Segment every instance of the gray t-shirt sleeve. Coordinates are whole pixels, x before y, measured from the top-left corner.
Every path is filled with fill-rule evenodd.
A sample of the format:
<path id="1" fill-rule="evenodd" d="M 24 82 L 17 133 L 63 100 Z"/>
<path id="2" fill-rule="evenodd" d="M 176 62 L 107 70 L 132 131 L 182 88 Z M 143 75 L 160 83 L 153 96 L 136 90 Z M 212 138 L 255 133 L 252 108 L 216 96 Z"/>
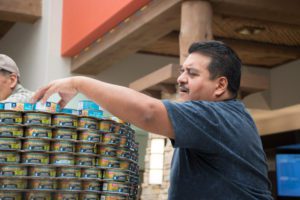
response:
<path id="1" fill-rule="evenodd" d="M 220 145 L 222 145 L 222 124 L 216 107 L 210 105 L 210 103 L 203 101 L 191 101 L 183 103 L 177 103 L 164 100 L 163 102 L 167 110 L 169 118 L 171 122 L 175 134 L 175 138 L 172 142 L 174 147 L 187 148 L 192 149 L 196 149 L 206 153 L 217 153 L 220 149 Z"/>

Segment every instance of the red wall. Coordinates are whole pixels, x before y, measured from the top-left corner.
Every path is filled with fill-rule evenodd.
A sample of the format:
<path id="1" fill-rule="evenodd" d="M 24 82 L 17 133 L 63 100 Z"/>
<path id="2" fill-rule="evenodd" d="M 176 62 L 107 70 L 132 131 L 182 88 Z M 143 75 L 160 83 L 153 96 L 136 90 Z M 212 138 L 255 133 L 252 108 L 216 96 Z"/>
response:
<path id="1" fill-rule="evenodd" d="M 134 13 L 152 0 L 63 0 L 63 12 L 62 35 L 62 43 L 61 54 L 64 56 L 73 56 L 79 53 L 83 49 L 102 36 L 109 31 L 118 24 Z"/>

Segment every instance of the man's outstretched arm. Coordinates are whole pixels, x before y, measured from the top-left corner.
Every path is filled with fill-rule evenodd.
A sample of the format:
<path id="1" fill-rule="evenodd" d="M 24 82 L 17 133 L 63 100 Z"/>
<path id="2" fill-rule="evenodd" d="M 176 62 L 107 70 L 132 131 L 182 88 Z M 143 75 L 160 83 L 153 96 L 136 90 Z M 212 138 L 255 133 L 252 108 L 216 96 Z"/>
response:
<path id="1" fill-rule="evenodd" d="M 32 103 L 41 100 L 44 102 L 54 93 L 58 93 L 62 98 L 59 104 L 63 107 L 79 92 L 84 94 L 90 99 L 101 105 L 106 110 L 114 115 L 139 127 L 150 132 L 156 133 L 170 138 L 174 138 L 174 132 L 165 107 L 161 101 L 138 92 L 128 88 L 103 82 L 90 78 L 78 76 L 79 77 L 74 77 L 57 80 L 50 83 L 37 91 L 32 99 Z"/>

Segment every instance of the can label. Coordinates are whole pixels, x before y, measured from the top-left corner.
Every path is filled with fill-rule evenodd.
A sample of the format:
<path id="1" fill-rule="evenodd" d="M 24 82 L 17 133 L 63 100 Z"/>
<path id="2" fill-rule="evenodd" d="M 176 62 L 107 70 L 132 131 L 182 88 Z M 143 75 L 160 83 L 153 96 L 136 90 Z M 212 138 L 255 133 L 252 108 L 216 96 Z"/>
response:
<path id="1" fill-rule="evenodd" d="M 20 155 L 18 153 L 14 152 L 0 152 L 0 163 L 18 163 L 20 160 Z"/>
<path id="2" fill-rule="evenodd" d="M 36 125 L 34 124 L 41 125 L 51 125 L 51 116 L 50 114 L 38 113 L 25 113 L 24 116 L 24 124 L 29 124 Z"/>
<path id="3" fill-rule="evenodd" d="M 102 157 L 103 158 L 98 158 L 97 163 L 98 165 L 102 167 L 115 168 L 120 168 L 120 161 L 116 159 L 112 158 Z"/>
<path id="4" fill-rule="evenodd" d="M 98 121 L 94 119 L 88 118 L 80 118 L 79 121 L 79 127 L 82 128 L 92 129 L 96 129 L 100 128 L 98 126 Z"/>
<path id="5" fill-rule="evenodd" d="M 114 171 L 110 170 L 106 170 L 104 173 L 104 179 L 118 181 L 122 182 L 129 181 L 129 174 L 122 171 L 118 171 L 112 170 Z"/>
<path id="6" fill-rule="evenodd" d="M 117 183 L 111 182 L 112 183 L 104 182 L 103 185 L 102 189 L 103 191 L 116 192 L 126 193 L 128 194 L 130 193 L 130 189 L 129 185 L 121 183 Z"/>
<path id="7" fill-rule="evenodd" d="M 22 122 L 22 117 L 21 113 L 13 112 L 0 112 L 0 123 L 9 124 L 21 124 Z"/>
<path id="8" fill-rule="evenodd" d="M 65 129 L 62 128 L 54 130 L 54 138 L 61 139 L 71 139 L 76 140 L 77 138 L 77 134 L 75 130 L 73 129 Z"/>
<path id="9" fill-rule="evenodd" d="M 78 125 L 77 118 L 73 116 L 59 115 L 54 115 L 53 118 L 53 125 L 67 127 L 77 127 Z"/>
<path id="10" fill-rule="evenodd" d="M 28 137 L 35 137 L 48 138 L 52 138 L 52 130 L 50 128 L 40 127 L 28 127 L 25 131 L 25 136 Z"/>
<path id="11" fill-rule="evenodd" d="M 114 128 L 113 123 L 112 121 L 108 121 L 102 120 L 104 121 L 100 121 L 99 126 L 100 131 L 105 132 L 113 132 L 113 126 Z"/>
<path id="12" fill-rule="evenodd" d="M 52 151 L 63 152 L 73 152 L 74 150 L 73 144 L 72 142 L 62 141 L 64 142 L 58 141 L 57 141 L 53 143 L 52 146 Z"/>
<path id="13" fill-rule="evenodd" d="M 23 135 L 23 129 L 22 127 L 12 126 L 0 126 L 0 136 L 11 136 L 22 137 Z"/>

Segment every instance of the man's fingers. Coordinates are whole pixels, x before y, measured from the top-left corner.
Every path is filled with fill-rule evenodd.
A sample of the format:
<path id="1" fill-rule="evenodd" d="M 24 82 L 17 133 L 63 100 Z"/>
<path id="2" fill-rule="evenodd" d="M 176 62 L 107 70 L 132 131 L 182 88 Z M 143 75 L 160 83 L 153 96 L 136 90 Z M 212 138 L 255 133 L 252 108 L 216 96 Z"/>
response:
<path id="1" fill-rule="evenodd" d="M 43 96 L 42 97 L 41 101 L 43 104 L 46 103 L 46 102 L 50 96 L 56 92 L 54 86 L 51 87 L 45 91 L 44 92 Z"/>
<path id="2" fill-rule="evenodd" d="M 30 102 L 33 103 L 37 102 L 38 101 L 44 96 L 45 92 L 49 89 L 50 85 L 46 85 L 48 86 L 45 86 L 37 90 L 37 91 L 31 99 Z"/>
<path id="3" fill-rule="evenodd" d="M 58 102 L 58 103 L 61 109 L 62 109 L 66 106 L 67 102 L 62 99 Z"/>

